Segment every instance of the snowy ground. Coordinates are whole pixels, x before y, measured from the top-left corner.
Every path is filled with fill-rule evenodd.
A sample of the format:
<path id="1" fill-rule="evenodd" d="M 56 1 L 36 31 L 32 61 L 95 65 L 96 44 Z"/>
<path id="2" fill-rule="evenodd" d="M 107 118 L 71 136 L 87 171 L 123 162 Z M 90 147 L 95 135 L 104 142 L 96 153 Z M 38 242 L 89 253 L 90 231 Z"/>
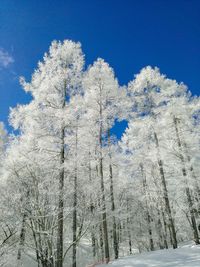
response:
<path id="1" fill-rule="evenodd" d="M 175 250 L 171 249 L 167 250 L 161 250 L 153 252 L 145 253 L 140 254 L 132 256 L 122 258 L 107 265 L 98 265 L 98 267 L 153 267 L 200 267 L 200 245 L 196 246 L 190 243 L 191 244 L 184 245 L 179 248 Z"/>

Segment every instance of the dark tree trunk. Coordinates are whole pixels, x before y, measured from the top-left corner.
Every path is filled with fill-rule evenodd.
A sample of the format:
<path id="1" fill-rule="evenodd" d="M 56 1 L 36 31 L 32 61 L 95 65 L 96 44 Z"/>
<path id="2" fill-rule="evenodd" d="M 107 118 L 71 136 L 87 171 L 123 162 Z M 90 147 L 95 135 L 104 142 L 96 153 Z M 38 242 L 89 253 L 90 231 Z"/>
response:
<path id="1" fill-rule="evenodd" d="M 110 259 L 109 252 L 108 232 L 107 225 L 107 216 L 106 211 L 105 194 L 104 184 L 103 175 L 103 160 L 101 156 L 100 163 L 100 169 L 101 185 L 102 203 L 102 214 L 103 222 L 102 220 L 103 227 L 104 245 L 105 253 L 105 257 L 106 263 L 108 263 Z"/>
<path id="2" fill-rule="evenodd" d="M 162 209 L 161 213 L 162 211 L 162 217 L 164 228 L 164 244 L 166 249 L 168 249 L 167 236 L 167 225 L 165 215 Z"/>
<path id="3" fill-rule="evenodd" d="M 152 251 L 154 251 L 154 245 L 152 232 L 151 223 L 151 217 L 148 211 L 147 214 L 148 228 L 149 237 L 150 249 Z"/>
<path id="4" fill-rule="evenodd" d="M 99 150 L 100 155 L 99 162 L 99 167 L 100 181 L 102 200 L 102 216 L 103 232 L 104 244 L 105 256 L 105 260 L 107 264 L 110 261 L 109 248 L 108 234 L 107 219 L 106 209 L 105 194 L 104 182 L 103 167 L 103 160 L 102 145 L 103 147 L 102 141 L 102 137 L 103 131 L 102 133 L 103 128 L 102 123 L 102 107 L 100 103 L 100 118 L 99 137 L 99 146 L 100 152 Z"/>
<path id="5" fill-rule="evenodd" d="M 22 259 L 21 260 L 22 255 L 22 251 L 24 247 L 25 240 L 26 228 L 25 223 L 26 225 L 27 214 L 28 213 L 24 212 L 22 221 L 22 225 L 20 234 L 19 247 L 17 257 L 18 264 L 16 265 L 20 266 L 20 263 Z"/>
<path id="6" fill-rule="evenodd" d="M 64 126 L 61 132 L 61 147 L 60 158 L 61 168 L 59 178 L 59 186 L 58 191 L 59 197 L 58 195 L 59 200 L 58 205 L 58 219 L 57 238 L 57 252 L 56 267 L 63 267 L 63 218 L 64 200 L 63 198 L 64 194 L 64 164 L 65 160 L 64 143 L 65 131 Z"/>
<path id="7" fill-rule="evenodd" d="M 28 215 L 27 209 L 26 211 L 25 209 L 23 214 L 22 221 L 22 222 L 20 234 L 19 241 L 19 247 L 17 257 L 17 265 L 20 266 L 21 266 L 22 262 L 21 263 L 22 259 L 21 260 L 22 256 L 22 252 L 24 248 L 26 232 L 26 223 Z M 29 198 L 30 190 L 28 189 L 26 193 L 26 205 L 29 201 Z"/>
<path id="8" fill-rule="evenodd" d="M 73 202 L 73 228 L 72 226 L 73 234 L 73 238 L 72 255 L 72 267 L 76 267 L 76 262 L 77 238 L 77 157 L 78 139 L 78 130 L 76 126 L 76 132 L 75 139 L 76 137 L 75 144 L 75 167 L 74 184 Z"/>
<path id="9" fill-rule="evenodd" d="M 104 247 L 103 234 L 102 225 L 100 222 L 99 229 L 99 241 L 100 245 L 101 257 L 102 263 L 104 259 Z"/>
<path id="10" fill-rule="evenodd" d="M 95 259 L 97 252 L 97 243 L 95 235 L 95 227 L 96 226 L 92 225 L 91 230 L 91 240 L 93 258 Z M 92 172 L 90 158 L 91 154 L 89 151 L 89 162 L 88 166 L 89 176 L 89 182 L 92 183 Z M 93 218 L 94 214 L 95 204 L 93 202 L 92 197 L 92 193 L 90 196 L 90 209 L 91 215 Z M 98 175 L 98 171 L 97 169 L 97 173 Z"/>
<path id="11" fill-rule="evenodd" d="M 113 178 L 112 161 L 110 145 L 110 131 L 108 128 L 108 138 L 109 154 L 110 160 L 109 169 L 110 187 L 110 191 L 111 205 L 111 209 L 113 216 L 112 215 L 113 223 L 113 244 L 115 259 L 118 259 L 118 253 L 119 255 L 118 247 L 117 232 L 117 228 L 115 214 L 115 204 L 114 193 Z"/>
<path id="12" fill-rule="evenodd" d="M 128 237 L 129 249 L 129 253 L 131 256 L 132 252 L 132 241 L 130 227 L 130 219 L 129 215 L 130 217 L 129 212 L 129 200 L 127 197 L 127 227 Z"/>
<path id="13" fill-rule="evenodd" d="M 157 228 L 159 239 L 159 245 L 160 249 L 168 248 L 167 241 L 166 231 L 166 227 L 165 223 L 166 225 L 165 218 L 163 217 L 164 215 L 163 213 L 163 216 L 161 216 L 162 210 L 160 212 L 158 205 L 157 207 L 158 219 L 157 223 L 158 227 Z"/>
<path id="14" fill-rule="evenodd" d="M 170 229 L 171 227 L 172 239 L 172 245 L 175 250 L 177 247 L 177 241 L 175 228 L 174 221 L 172 217 L 172 214 L 169 200 L 167 187 L 165 177 L 164 171 L 163 164 L 162 160 L 160 158 L 159 143 L 158 138 L 156 132 L 154 132 L 154 135 L 156 146 L 158 150 L 158 162 L 160 175 L 161 179 L 161 183 L 163 191 L 164 197 L 165 206 L 168 217 L 169 223 Z"/>
<path id="15" fill-rule="evenodd" d="M 113 175 L 111 163 L 109 167 L 110 171 L 110 187 L 111 203 L 111 208 L 113 215 L 113 245 L 114 249 L 115 259 L 118 259 L 118 253 L 119 255 L 118 247 L 117 232 L 117 228 L 115 214 L 114 215 L 115 209 L 114 193 L 113 186 Z"/>
<path id="16" fill-rule="evenodd" d="M 151 221 L 151 217 L 150 215 L 148 202 L 147 195 L 147 185 L 146 176 L 144 172 L 144 168 L 142 164 L 140 164 L 141 171 L 143 180 L 143 190 L 145 198 L 145 202 L 146 210 L 145 209 L 146 216 L 146 220 L 148 225 L 146 226 L 148 227 L 149 241 L 150 250 L 153 251 L 154 251 L 154 245 L 152 233 Z"/>
<path id="17" fill-rule="evenodd" d="M 198 234 L 198 230 L 196 221 L 195 216 L 193 205 L 193 202 L 191 198 L 191 194 L 189 189 L 187 186 L 186 191 L 186 193 L 189 206 L 190 213 L 191 219 L 191 224 L 193 229 L 193 233 L 195 244 L 198 244 L 196 245 L 200 244 L 199 236 Z"/>
<path id="18" fill-rule="evenodd" d="M 160 217 L 160 214 L 158 214 L 157 227 L 158 237 L 159 235 L 159 241 L 158 241 L 160 249 L 164 249 L 163 235 L 162 232 L 162 225 Z"/>
<path id="19" fill-rule="evenodd" d="M 91 234 L 92 246 L 92 250 L 93 258 L 97 257 L 96 256 L 96 242 L 95 235 L 93 231 L 93 228 Z"/>
<path id="20" fill-rule="evenodd" d="M 77 212 L 76 208 L 77 204 L 77 192 L 74 191 L 74 195 L 73 198 L 74 196 L 73 209 L 73 230 L 72 228 L 73 232 L 73 242 L 72 251 L 73 249 L 72 256 L 72 267 L 76 267 L 76 255 L 77 245 L 76 241 L 77 237 Z M 74 182 L 75 188 L 74 188 L 76 191 L 77 187 L 77 177 L 73 178 L 76 180 Z"/>

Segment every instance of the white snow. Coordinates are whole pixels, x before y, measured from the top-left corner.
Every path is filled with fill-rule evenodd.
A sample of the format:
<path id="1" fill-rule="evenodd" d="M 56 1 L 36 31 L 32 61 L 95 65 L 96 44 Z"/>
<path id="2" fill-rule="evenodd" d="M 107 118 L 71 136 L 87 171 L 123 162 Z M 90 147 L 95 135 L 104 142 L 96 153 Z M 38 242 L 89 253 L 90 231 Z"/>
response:
<path id="1" fill-rule="evenodd" d="M 98 265 L 98 267 L 200 267 L 200 245 L 198 246 L 191 244 L 186 244 L 188 245 L 184 245 L 177 249 L 162 250 L 151 252 L 144 253 L 126 257 L 120 259 L 106 265 Z"/>

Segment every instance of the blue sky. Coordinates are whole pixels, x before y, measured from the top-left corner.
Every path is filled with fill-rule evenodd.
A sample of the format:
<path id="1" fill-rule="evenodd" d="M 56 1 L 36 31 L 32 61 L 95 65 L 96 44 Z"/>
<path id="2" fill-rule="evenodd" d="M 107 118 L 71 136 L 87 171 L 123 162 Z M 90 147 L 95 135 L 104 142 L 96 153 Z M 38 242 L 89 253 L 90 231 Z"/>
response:
<path id="1" fill-rule="evenodd" d="M 141 68 L 147 65 L 158 66 L 168 77 L 186 83 L 193 94 L 200 95 L 200 0 L 90 0 L 0 0 L 0 119 L 7 123 L 9 108 L 21 103 L 27 103 L 30 99 L 19 86 L 18 77 L 23 75 L 28 81 L 37 63 L 47 50 L 52 40 L 70 39 L 81 42 L 83 50 L 86 56 L 86 64 L 90 64 L 98 57 L 104 58 L 114 69 L 121 85 L 125 84 L 132 79 L 134 74 L 138 73 Z"/>

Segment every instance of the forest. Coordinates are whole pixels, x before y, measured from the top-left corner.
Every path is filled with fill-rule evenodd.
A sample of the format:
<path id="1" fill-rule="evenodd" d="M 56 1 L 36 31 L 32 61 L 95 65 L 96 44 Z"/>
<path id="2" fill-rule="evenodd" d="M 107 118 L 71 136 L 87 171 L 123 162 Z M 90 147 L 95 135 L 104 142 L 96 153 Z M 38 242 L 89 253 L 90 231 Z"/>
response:
<path id="1" fill-rule="evenodd" d="M 185 84 L 168 78 L 156 67 L 146 66 L 127 85 L 121 86 L 112 69 L 103 59 L 99 58 L 90 66 L 85 67 L 85 58 L 80 44 L 69 40 L 52 42 L 48 52 L 44 56 L 33 73 L 30 82 L 20 77 L 20 83 L 25 92 L 32 96 L 29 104 L 20 104 L 10 109 L 9 122 L 13 130 L 8 132 L 2 122 L 0 126 L 0 267 L 7 267 L 69 267 L 77 267 L 94 266 L 98 263 L 107 263 L 122 256 L 161 249 L 176 248 L 180 242 L 191 240 L 200 245 L 200 100 L 198 96 L 193 96 Z M 116 126 L 122 130 L 122 136 L 117 133 Z"/>

